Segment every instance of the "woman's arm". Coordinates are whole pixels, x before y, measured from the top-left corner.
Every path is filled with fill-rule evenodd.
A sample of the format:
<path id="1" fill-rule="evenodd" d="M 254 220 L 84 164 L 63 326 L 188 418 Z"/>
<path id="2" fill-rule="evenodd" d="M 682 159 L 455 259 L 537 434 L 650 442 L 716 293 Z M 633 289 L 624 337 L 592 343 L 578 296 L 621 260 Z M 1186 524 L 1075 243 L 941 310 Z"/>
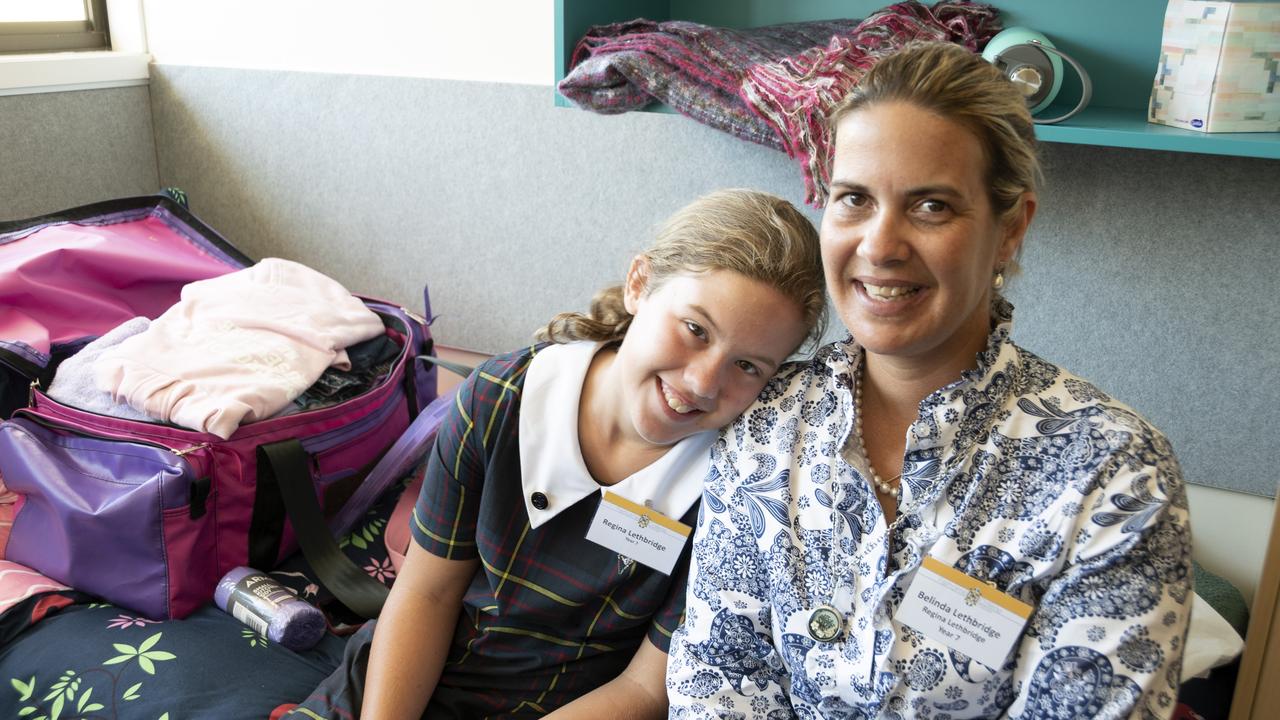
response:
<path id="1" fill-rule="evenodd" d="M 1153 442 L 1134 432 L 1127 447 L 1119 447 L 1099 472 L 1100 481 L 1082 503 L 1069 538 L 1068 566 L 1048 584 L 1020 646 L 1012 681 L 1018 692 L 1008 714 L 1015 719 L 1047 716 L 1105 718 L 1168 718 L 1176 706 L 1182 655 L 1192 599 L 1191 544 L 1188 508 L 1180 470 L 1165 441 Z"/>
<path id="2" fill-rule="evenodd" d="M 667 717 L 667 701 L 664 683 L 668 655 L 646 638 L 627 667 L 619 676 L 547 716 L 555 720 L 597 720 L 602 717 L 614 720 L 632 720 L 659 719 Z"/>
<path id="3" fill-rule="evenodd" d="M 477 568 L 476 560 L 457 561 L 440 558 L 411 542 L 406 560 L 378 620 L 370 652 L 361 717 L 370 720 L 398 718 L 416 719 L 421 716 L 440 676 L 461 608 L 462 597 Z"/>

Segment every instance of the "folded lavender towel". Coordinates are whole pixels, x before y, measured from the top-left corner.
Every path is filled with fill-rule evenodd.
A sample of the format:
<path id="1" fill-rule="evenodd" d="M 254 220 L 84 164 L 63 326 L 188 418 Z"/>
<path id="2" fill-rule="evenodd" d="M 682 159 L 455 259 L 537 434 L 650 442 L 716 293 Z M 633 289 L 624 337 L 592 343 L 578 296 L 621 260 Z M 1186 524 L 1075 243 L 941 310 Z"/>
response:
<path id="1" fill-rule="evenodd" d="M 111 393 L 100 390 L 95 385 L 93 367 L 102 353 L 117 346 L 126 339 L 144 331 L 151 325 L 147 317 L 135 317 L 119 325 L 83 347 L 80 351 L 64 360 L 59 366 L 47 392 L 50 397 L 62 404 L 83 410 L 125 419 L 157 422 L 157 420 L 125 403 L 115 401 Z"/>

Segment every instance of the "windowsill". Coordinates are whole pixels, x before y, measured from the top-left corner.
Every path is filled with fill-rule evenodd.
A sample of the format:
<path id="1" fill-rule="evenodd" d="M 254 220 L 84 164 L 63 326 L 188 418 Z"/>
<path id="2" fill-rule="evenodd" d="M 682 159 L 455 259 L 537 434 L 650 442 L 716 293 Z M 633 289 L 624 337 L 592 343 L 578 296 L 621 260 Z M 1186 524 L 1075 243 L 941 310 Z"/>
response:
<path id="1" fill-rule="evenodd" d="M 0 95 L 28 94 L 144 85 L 148 82 L 150 54 L 141 52 L 89 51 L 14 55 L 0 55 Z"/>

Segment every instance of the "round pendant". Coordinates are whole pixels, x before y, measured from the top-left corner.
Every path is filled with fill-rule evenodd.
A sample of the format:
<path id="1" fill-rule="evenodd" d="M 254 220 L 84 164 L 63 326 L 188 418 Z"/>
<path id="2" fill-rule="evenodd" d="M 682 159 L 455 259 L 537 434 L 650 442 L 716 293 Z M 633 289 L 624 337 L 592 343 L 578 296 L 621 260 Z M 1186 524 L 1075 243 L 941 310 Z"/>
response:
<path id="1" fill-rule="evenodd" d="M 833 642 L 841 636 L 842 632 L 843 617 L 835 608 L 829 605 L 823 605 L 813 610 L 808 621 L 808 630 L 811 637 L 818 642 L 827 643 Z"/>

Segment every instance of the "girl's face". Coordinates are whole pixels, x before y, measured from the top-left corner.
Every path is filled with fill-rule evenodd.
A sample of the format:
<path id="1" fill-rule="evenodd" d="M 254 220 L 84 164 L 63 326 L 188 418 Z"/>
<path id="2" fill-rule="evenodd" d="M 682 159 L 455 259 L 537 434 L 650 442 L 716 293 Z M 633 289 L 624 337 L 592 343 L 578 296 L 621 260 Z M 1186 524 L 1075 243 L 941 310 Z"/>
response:
<path id="1" fill-rule="evenodd" d="M 802 341 L 807 331 L 799 305 L 771 286 L 726 269 L 671 277 L 656 288 L 650 288 L 647 259 L 637 256 L 627 278 L 626 307 L 634 316 L 617 354 L 622 410 L 638 438 L 651 445 L 667 446 L 698 432 L 717 429 L 731 422 L 755 400 L 769 378 Z"/>
<path id="2" fill-rule="evenodd" d="M 888 102 L 853 112 L 838 123 L 832 168 L 832 189 L 820 231 L 828 290 L 842 320 L 858 342 L 871 353 L 939 362 L 971 361 L 988 336 L 992 278 L 995 270 L 1013 256 L 1034 210 L 1034 196 L 1027 194 L 1014 222 L 1002 223 L 995 217 L 984 178 L 985 155 L 977 137 L 965 127 L 908 103 Z"/>

